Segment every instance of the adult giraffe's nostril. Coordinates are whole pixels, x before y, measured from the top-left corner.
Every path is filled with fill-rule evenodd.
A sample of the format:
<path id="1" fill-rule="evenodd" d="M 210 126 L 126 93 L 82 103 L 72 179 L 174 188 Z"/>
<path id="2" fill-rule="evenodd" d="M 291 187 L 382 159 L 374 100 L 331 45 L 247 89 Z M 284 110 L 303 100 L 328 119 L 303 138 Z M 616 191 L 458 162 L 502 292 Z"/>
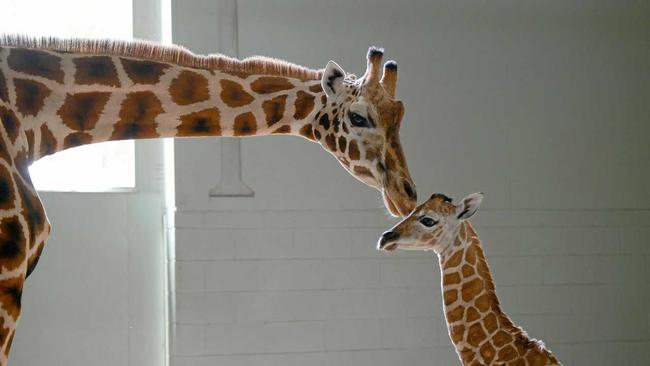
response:
<path id="1" fill-rule="evenodd" d="M 403 186 L 405 192 L 408 196 L 410 198 L 415 201 L 417 201 L 417 194 L 415 190 L 414 190 L 412 186 L 408 181 L 404 181 Z"/>

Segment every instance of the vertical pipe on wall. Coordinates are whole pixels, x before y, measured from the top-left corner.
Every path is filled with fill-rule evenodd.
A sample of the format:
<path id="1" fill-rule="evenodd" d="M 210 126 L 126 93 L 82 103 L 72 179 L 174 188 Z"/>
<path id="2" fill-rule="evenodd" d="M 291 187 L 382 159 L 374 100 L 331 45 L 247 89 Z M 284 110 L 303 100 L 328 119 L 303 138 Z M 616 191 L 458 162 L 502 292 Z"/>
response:
<path id="1" fill-rule="evenodd" d="M 211 197 L 229 196 L 242 197 L 250 197 L 254 196 L 253 190 L 244 183 L 241 173 L 241 143 L 240 139 L 234 138 L 222 138 L 220 159 L 221 163 L 221 170 L 219 176 L 219 182 L 209 192 Z M 216 18 L 217 28 L 218 52 L 234 57 L 239 57 L 238 44 L 237 0 L 216 0 L 217 9 Z"/>
<path id="2" fill-rule="evenodd" d="M 155 212 L 157 215 L 148 220 L 150 227 L 161 228 L 162 232 L 149 238 L 152 242 L 142 243 L 142 236 L 130 232 L 128 247 L 128 269 L 130 281 L 128 285 L 128 365 L 168 365 L 167 328 L 168 317 L 167 302 L 168 297 L 167 278 L 167 252 L 165 246 L 165 223 L 161 221 L 165 212 L 163 181 L 164 168 L 163 151 L 163 142 L 159 140 L 142 140 L 135 142 L 136 164 L 136 186 L 138 193 L 131 198 L 136 201 L 129 209 L 130 214 L 137 218 L 144 212 Z M 163 0 L 132 0 L 133 38 L 159 42 L 163 40 Z M 146 206 L 148 211 L 141 210 Z"/>

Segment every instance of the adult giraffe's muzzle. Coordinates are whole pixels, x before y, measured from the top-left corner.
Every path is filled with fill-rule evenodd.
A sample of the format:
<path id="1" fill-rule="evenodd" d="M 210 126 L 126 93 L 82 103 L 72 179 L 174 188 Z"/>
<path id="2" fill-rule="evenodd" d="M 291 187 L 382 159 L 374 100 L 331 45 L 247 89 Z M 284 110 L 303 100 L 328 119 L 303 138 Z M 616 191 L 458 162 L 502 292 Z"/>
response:
<path id="1" fill-rule="evenodd" d="M 385 206 L 393 216 L 404 217 L 408 215 L 416 206 L 417 202 L 417 195 L 415 185 L 410 177 L 406 177 L 392 172 L 387 172 L 385 184 L 381 191 Z"/>

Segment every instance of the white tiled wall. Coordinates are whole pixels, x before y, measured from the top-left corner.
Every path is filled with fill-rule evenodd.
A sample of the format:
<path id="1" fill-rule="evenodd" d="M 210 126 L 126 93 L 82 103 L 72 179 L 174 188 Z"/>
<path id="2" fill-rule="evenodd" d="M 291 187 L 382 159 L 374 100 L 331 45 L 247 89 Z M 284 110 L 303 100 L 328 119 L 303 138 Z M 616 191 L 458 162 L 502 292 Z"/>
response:
<path id="1" fill-rule="evenodd" d="M 542 338 L 566 365 L 650 365 L 650 116 L 647 42 L 649 5 L 611 1 L 588 5 L 580 1 L 518 3 L 509 1 L 473 2 L 413 1 L 281 0 L 270 2 L 239 0 L 240 55 L 265 54 L 320 68 L 332 57 L 351 72 L 363 73 L 366 46 L 380 44 L 400 63 L 399 95 L 407 105 L 401 137 L 421 199 L 436 191 L 458 197 L 473 191 L 486 191 L 485 203 L 476 220 L 505 310 L 534 337 Z M 438 267 L 434 256 L 424 253 L 380 254 L 373 249 L 379 234 L 395 222 L 384 213 L 377 193 L 355 181 L 316 145 L 287 136 L 245 140 L 242 145 L 244 179 L 255 190 L 256 198 L 207 198 L 207 192 L 217 181 L 217 169 L 206 168 L 204 156 L 219 156 L 218 142 L 207 140 L 183 140 L 176 143 L 177 202 L 175 307 L 172 340 L 172 366 L 243 365 L 415 365 L 458 365 L 442 317 Z M 211 11 L 203 9 L 198 16 L 210 17 Z"/>
<path id="2" fill-rule="evenodd" d="M 302 362 L 312 365 L 387 365 L 395 363 L 409 365 L 456 364 L 442 315 L 438 268 L 435 258 L 429 253 L 382 254 L 374 250 L 374 242 L 388 223 L 380 210 L 364 212 L 366 216 L 374 216 L 377 224 L 371 228 L 364 222 L 355 228 L 356 212 L 328 212 L 335 217 L 328 228 L 319 229 L 317 222 L 301 227 L 303 217 L 310 212 L 282 213 L 288 217 L 284 224 L 264 224 L 277 213 L 272 211 L 249 215 L 259 227 L 227 229 L 221 221 L 206 221 L 202 228 L 177 228 L 176 332 L 174 338 L 173 365 L 289 365 Z M 525 327 L 532 336 L 544 339 L 567 365 L 640 365 L 650 363 L 650 335 L 649 330 L 650 288 L 648 239 L 640 235 L 647 227 L 626 224 L 617 211 L 602 211 L 597 213 L 609 226 L 585 226 L 582 220 L 594 214 L 588 211 L 575 212 L 574 219 L 557 218 L 554 212 L 510 211 L 507 215 L 499 210 L 484 209 L 476 219 L 503 306 L 516 322 Z M 638 220 L 650 222 L 650 211 L 637 211 Z M 490 224 L 498 219 L 502 224 Z"/>

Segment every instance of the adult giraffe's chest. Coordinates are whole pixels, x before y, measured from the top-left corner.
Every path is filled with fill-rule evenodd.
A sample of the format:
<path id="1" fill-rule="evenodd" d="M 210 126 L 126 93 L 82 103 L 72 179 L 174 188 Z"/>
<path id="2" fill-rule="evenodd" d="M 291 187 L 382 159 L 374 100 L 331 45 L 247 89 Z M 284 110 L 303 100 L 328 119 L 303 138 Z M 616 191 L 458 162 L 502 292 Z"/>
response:
<path id="1" fill-rule="evenodd" d="M 33 135 L 22 130 L 22 124 L 18 113 L 4 100 L 0 100 L 0 254 L 0 264 L 3 268 L 0 275 L 0 279 L 14 276 L 22 273 L 23 277 L 30 273 L 42 250 L 42 246 L 50 231 L 50 225 L 41 201 L 30 179 L 28 167 L 32 160 L 30 145 L 30 139 Z"/>

